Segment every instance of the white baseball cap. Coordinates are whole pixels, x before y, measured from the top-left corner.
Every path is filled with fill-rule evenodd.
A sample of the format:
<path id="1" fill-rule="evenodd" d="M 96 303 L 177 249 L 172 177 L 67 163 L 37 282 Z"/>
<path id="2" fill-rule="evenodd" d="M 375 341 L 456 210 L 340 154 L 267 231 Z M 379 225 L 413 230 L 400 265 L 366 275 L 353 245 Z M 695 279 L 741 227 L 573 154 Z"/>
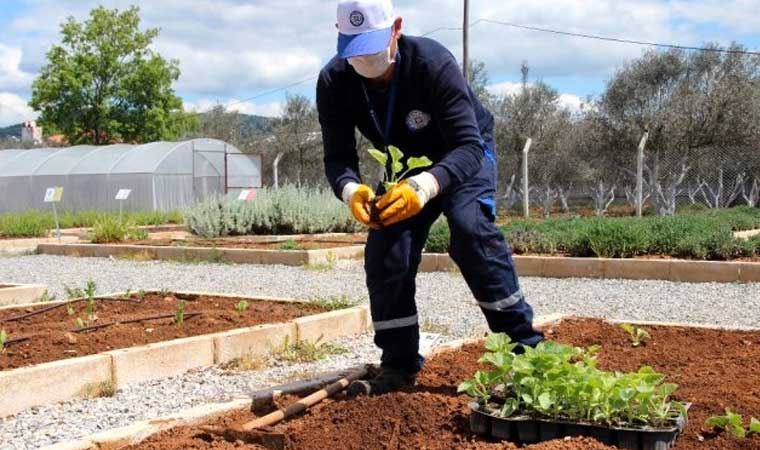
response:
<path id="1" fill-rule="evenodd" d="M 396 18 L 391 0 L 339 0 L 337 10 L 337 27 L 339 31 L 337 51 L 340 58 L 346 58 L 374 54 L 380 52 L 389 45 L 393 24 Z"/>

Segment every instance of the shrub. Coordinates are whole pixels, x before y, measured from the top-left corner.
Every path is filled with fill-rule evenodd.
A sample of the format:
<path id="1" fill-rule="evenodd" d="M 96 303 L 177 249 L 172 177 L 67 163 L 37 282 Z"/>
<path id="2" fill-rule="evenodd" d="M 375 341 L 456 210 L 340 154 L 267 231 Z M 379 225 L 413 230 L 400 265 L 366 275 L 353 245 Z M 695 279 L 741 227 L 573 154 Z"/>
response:
<path id="1" fill-rule="evenodd" d="M 449 246 L 450 232 L 447 223 L 444 219 L 439 219 L 431 227 L 425 247 L 425 251 L 431 253 L 444 253 L 448 252 Z"/>
<path id="2" fill-rule="evenodd" d="M 310 188 L 291 186 L 279 188 L 263 188 L 259 190 L 255 200 L 248 202 L 239 201 L 231 197 L 216 197 L 200 203 L 186 213 L 185 221 L 189 230 L 195 234 L 207 238 L 231 235 L 263 234 L 268 235 L 328 233 L 337 232 L 356 232 L 363 231 L 364 227 L 353 219 L 345 205 L 335 198 L 331 190 L 320 188 Z"/>
<path id="3" fill-rule="evenodd" d="M 104 215 L 94 224 L 92 238 L 92 243 L 111 243 L 122 242 L 128 240 L 141 240 L 146 239 L 148 235 L 146 231 L 137 227 L 133 222 L 125 222 L 119 221 L 118 217 L 110 215 Z"/>
<path id="4" fill-rule="evenodd" d="M 37 211 L 28 211 L 21 213 L 6 213 L 0 215 L 0 237 L 5 238 L 46 237 L 50 229 L 54 227 L 54 222 L 52 214 L 48 214 Z"/>

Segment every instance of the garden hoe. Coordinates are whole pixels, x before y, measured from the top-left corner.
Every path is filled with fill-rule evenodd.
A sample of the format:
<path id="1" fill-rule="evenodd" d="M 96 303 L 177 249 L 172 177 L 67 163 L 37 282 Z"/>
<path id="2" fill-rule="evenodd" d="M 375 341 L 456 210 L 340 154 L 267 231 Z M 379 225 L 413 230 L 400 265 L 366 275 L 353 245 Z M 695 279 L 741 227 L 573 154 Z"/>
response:
<path id="1" fill-rule="evenodd" d="M 281 433 L 275 433 L 265 429 L 294 416 L 346 389 L 352 381 L 365 378 L 370 371 L 372 367 L 363 367 L 354 370 L 320 389 L 290 405 L 243 424 L 234 428 L 226 428 L 211 426 L 203 426 L 199 428 L 205 432 L 221 437 L 230 442 L 240 441 L 251 444 L 261 445 L 271 450 L 283 450 L 285 446 L 285 435 Z M 281 394 L 296 394 L 316 385 L 323 384 L 330 377 L 335 380 L 335 375 L 331 374 L 311 382 L 291 384 L 265 391 L 263 396 L 254 394 L 253 399 L 252 409 L 262 409 L 262 403 L 273 404 L 274 400 Z"/>

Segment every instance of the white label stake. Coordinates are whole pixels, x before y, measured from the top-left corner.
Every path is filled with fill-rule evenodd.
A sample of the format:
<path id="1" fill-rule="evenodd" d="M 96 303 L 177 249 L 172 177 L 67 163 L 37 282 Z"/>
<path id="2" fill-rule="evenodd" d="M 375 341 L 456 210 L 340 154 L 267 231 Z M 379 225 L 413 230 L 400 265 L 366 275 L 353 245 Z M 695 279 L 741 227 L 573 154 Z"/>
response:
<path id="1" fill-rule="evenodd" d="M 63 187 L 52 187 L 46 189 L 44 200 L 45 203 L 51 203 L 54 216 L 55 223 L 56 229 L 56 235 L 59 242 L 61 241 L 61 234 L 59 220 L 57 213 L 56 204 L 62 200 L 63 192 Z"/>
<path id="2" fill-rule="evenodd" d="M 123 208 L 123 204 L 129 197 L 131 193 L 131 189 L 120 189 L 116 195 L 115 200 L 119 201 L 119 221 L 122 222 Z"/>

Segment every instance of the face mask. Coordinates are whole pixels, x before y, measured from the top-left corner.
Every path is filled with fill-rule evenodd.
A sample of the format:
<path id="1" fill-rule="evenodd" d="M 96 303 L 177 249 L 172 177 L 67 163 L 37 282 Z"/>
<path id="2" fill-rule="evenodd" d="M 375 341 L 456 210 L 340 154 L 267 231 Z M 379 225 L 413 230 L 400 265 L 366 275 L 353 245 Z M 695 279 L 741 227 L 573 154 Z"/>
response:
<path id="1" fill-rule="evenodd" d="M 391 57 L 391 50 L 390 46 L 385 49 L 375 54 L 348 58 L 348 62 L 355 70 L 361 76 L 369 79 L 373 79 L 379 77 L 384 74 L 389 67 L 394 63 L 394 58 Z"/>

